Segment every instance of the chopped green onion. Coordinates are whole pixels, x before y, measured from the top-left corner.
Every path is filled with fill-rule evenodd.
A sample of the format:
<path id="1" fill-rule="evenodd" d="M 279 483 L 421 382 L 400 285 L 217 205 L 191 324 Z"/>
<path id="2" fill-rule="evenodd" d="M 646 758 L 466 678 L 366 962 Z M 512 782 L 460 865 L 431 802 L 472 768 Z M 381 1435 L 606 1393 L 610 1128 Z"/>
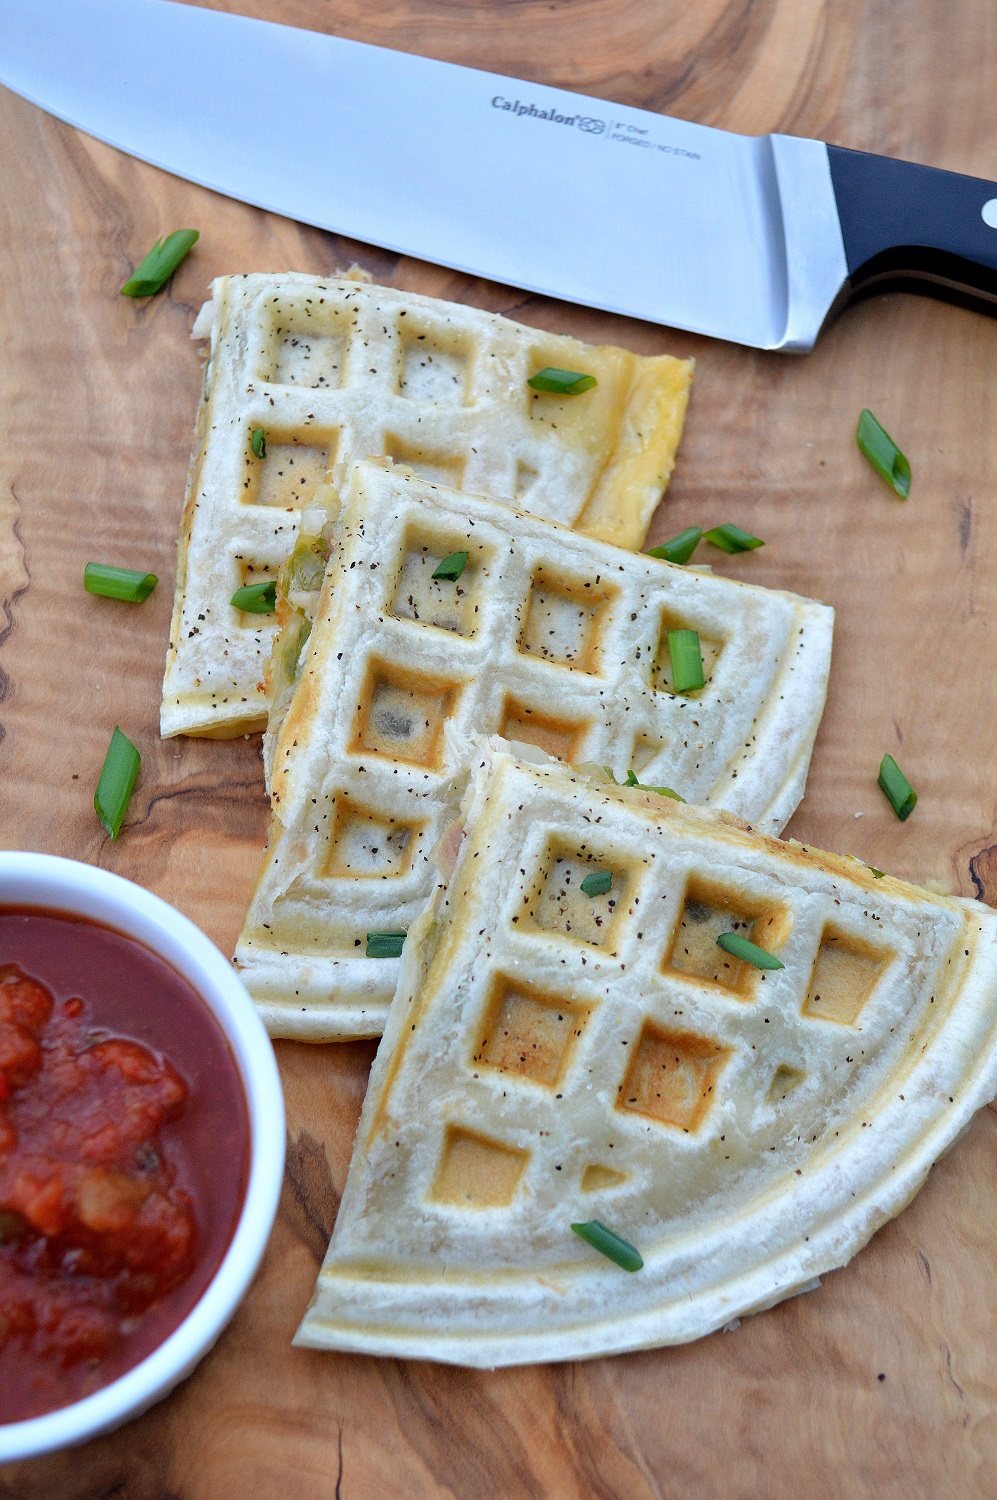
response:
<path id="1" fill-rule="evenodd" d="M 681 803 L 685 803 L 686 799 L 672 789 L 666 786 L 656 786 L 640 783 L 632 768 L 627 773 L 627 777 L 623 785 L 644 790 L 648 790 L 660 795 L 668 797 Z"/>
<path id="2" fill-rule="evenodd" d="M 281 585 L 287 594 L 301 592 L 312 593 L 321 587 L 329 554 L 329 547 L 321 535 L 300 535 L 290 558 L 282 565 L 279 575 Z"/>
<path id="3" fill-rule="evenodd" d="M 689 629 L 668 630 L 668 647 L 671 665 L 673 691 L 677 693 L 685 693 L 702 688 L 705 684 L 700 641 L 697 631 Z"/>
<path id="4" fill-rule="evenodd" d="M 135 269 L 130 278 L 121 289 L 121 294 L 136 298 L 150 296 L 158 292 L 188 254 L 199 237 L 199 232 L 191 229 L 182 229 L 174 232 L 164 239 L 158 240 L 150 251 Z"/>
<path id="5" fill-rule="evenodd" d="M 744 961 L 761 970 L 782 970 L 785 966 L 781 960 L 744 937 L 729 932 L 720 934 L 717 938 L 717 945 L 724 951 L 739 959 Z"/>
<path id="6" fill-rule="evenodd" d="M 87 563 L 84 572 L 84 588 L 92 594 L 133 603 L 142 603 L 158 583 L 158 575 L 96 563 Z"/>
<path id="7" fill-rule="evenodd" d="M 911 481 L 911 467 L 907 459 L 868 409 L 862 409 L 856 433 L 858 447 L 871 465 L 902 499 L 906 499 L 909 493 Z"/>
<path id="8" fill-rule="evenodd" d="M 734 554 L 755 549 L 764 545 L 763 541 L 731 523 L 726 523 L 705 532 L 705 539 L 728 554 Z"/>
<path id="9" fill-rule="evenodd" d="M 688 562 L 703 535 L 702 529 L 698 527 L 690 527 L 677 534 L 662 544 L 649 550 L 646 555 L 676 564 L 684 564 Z"/>
<path id="10" fill-rule="evenodd" d="M 254 456 L 258 459 L 265 459 L 267 455 L 266 437 L 264 428 L 254 428 L 251 433 L 251 446 Z"/>
<path id="11" fill-rule="evenodd" d="M 596 386 L 596 378 L 590 374 L 564 370 L 552 367 L 546 367 L 529 378 L 528 385 L 538 391 L 572 395 L 579 394 Z"/>
<path id="12" fill-rule="evenodd" d="M 103 765 L 94 798 L 94 806 L 101 823 L 113 841 L 117 838 L 124 818 L 141 763 L 141 758 L 136 746 L 115 726 Z"/>
<path id="13" fill-rule="evenodd" d="M 595 871 L 586 876 L 581 883 L 581 891 L 586 895 L 592 897 L 603 895 L 610 891 L 613 881 L 613 874 L 609 871 Z"/>
<path id="14" fill-rule="evenodd" d="M 874 878 L 879 879 L 885 877 L 885 872 L 875 867 L 867 867 Z"/>
<path id="15" fill-rule="evenodd" d="M 884 755 L 879 771 L 878 782 L 897 816 L 902 821 L 907 819 L 917 802 L 917 795 L 891 755 Z"/>
<path id="16" fill-rule="evenodd" d="M 249 613 L 260 614 L 274 613 L 276 609 L 276 581 L 270 580 L 242 586 L 234 593 L 230 601 L 231 606 Z"/>
<path id="17" fill-rule="evenodd" d="M 285 669 L 288 681 L 293 682 L 295 678 L 303 650 L 309 639 L 312 627 L 312 622 L 308 617 L 304 617 L 300 622 L 293 636 L 289 636 L 285 649 Z"/>
<path id="18" fill-rule="evenodd" d="M 466 567 L 469 555 L 468 551 L 455 551 L 442 560 L 433 572 L 431 576 L 433 580 L 458 580 Z"/>
<path id="19" fill-rule="evenodd" d="M 403 947 L 407 934 L 403 932 L 369 932 L 366 936 L 366 956 L 372 958 L 395 958 L 401 955 Z"/>
<path id="20" fill-rule="evenodd" d="M 571 1224 L 571 1229 L 588 1244 L 626 1271 L 633 1273 L 642 1269 L 644 1264 L 642 1257 L 634 1246 L 614 1233 L 598 1220 Z"/>

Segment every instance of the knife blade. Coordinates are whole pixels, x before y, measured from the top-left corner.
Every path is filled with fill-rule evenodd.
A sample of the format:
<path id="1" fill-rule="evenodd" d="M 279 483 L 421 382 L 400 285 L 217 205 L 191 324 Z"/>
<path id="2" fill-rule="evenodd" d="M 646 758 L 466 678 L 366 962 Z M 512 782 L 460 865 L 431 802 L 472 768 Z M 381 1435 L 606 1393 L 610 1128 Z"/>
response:
<path id="1" fill-rule="evenodd" d="M 739 135 L 568 91 L 309 31 L 165 0 L 0 0 L 0 82 L 61 119 L 134 156 L 221 193 L 318 227 L 531 291 L 763 349 L 808 351 L 832 313 L 871 288 L 912 285 L 989 309 L 997 306 L 997 183 L 795 137 Z"/>

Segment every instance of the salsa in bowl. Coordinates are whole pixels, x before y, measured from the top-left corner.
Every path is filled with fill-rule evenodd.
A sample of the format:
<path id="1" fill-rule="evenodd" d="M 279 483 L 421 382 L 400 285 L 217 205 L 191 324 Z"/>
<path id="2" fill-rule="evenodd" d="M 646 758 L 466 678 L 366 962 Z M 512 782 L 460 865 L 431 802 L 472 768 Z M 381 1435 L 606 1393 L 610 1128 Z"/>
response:
<path id="1" fill-rule="evenodd" d="M 270 1042 L 238 977 L 212 943 L 186 918 L 143 889 L 105 871 L 49 856 L 0 852 L 0 1461 L 40 1453 L 106 1431 L 166 1394 L 210 1348 L 251 1282 L 273 1224 L 283 1168 L 284 1120 L 280 1086 Z"/>

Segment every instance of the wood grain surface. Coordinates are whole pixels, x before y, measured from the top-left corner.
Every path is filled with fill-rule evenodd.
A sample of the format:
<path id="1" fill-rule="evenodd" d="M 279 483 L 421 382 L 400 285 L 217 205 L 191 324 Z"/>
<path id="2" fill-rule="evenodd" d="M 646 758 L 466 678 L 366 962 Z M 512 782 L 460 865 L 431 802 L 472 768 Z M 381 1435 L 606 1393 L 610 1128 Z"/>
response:
<path id="1" fill-rule="evenodd" d="M 910 296 L 880 297 L 846 313 L 806 359 L 760 354 L 523 294 L 299 227 L 179 181 L 99 145 L 0 89 L 0 843 L 73 856 L 130 876 L 179 906 L 230 952 L 256 874 L 267 821 L 258 742 L 159 741 L 158 700 L 171 600 L 175 539 L 201 368 L 188 329 L 214 274 L 292 268 L 327 274 L 356 260 L 383 281 L 497 310 L 536 326 L 699 360 L 693 400 L 672 488 L 651 535 L 733 519 L 768 539 L 764 550 L 716 563 L 721 571 L 824 598 L 839 611 L 831 689 L 805 802 L 789 832 L 912 878 L 932 877 L 997 904 L 997 822 L 994 581 L 997 564 L 997 321 Z M 995 1228 L 997 1116 L 985 1109 L 908 1210 L 819 1290 L 684 1349 L 488 1374 L 291 1349 L 335 1215 L 373 1046 L 277 1046 L 288 1106 L 289 1162 L 281 1212 L 257 1283 L 213 1353 L 171 1398 L 107 1439 L 0 1473 L 2 1500 L 225 1500 L 276 1493 L 290 1500 L 728 1497 L 991 1497 L 997 1493 L 997 1238 Z M 985 0 L 554 0 L 218 0 L 222 7 L 541 80 L 741 131 L 794 131 L 997 179 L 997 8 Z M 110 845 L 92 814 L 92 788 L 116 722 L 139 744 L 144 765 L 124 836 Z M 135 304 L 117 290 L 156 236 L 184 224 L 203 237 L 164 295 Z M 852 436 L 861 407 L 869 405 L 910 456 L 915 476 L 909 502 L 898 504 L 860 459 Z M 157 571 L 162 584 L 140 610 L 85 596 L 80 573 L 89 557 Z M 898 824 L 875 785 L 882 753 L 894 752 L 921 795 L 914 817 Z"/>

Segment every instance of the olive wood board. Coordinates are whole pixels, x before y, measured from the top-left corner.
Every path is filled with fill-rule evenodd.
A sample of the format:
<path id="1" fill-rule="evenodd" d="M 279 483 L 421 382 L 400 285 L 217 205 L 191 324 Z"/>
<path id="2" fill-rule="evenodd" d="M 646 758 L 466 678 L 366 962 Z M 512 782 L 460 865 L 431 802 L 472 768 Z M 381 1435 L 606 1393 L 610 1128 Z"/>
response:
<path id="1" fill-rule="evenodd" d="M 268 824 L 258 737 L 222 743 L 158 738 L 159 692 L 170 613 L 176 534 L 200 381 L 200 350 L 187 336 L 211 277 L 225 272 L 297 269 L 326 275 L 356 262 L 390 285 L 479 305 L 545 329 L 698 359 L 685 439 L 651 538 L 731 520 L 765 538 L 765 548 L 732 559 L 704 547 L 718 572 L 823 598 L 838 610 L 830 692 L 805 801 L 788 832 L 912 879 L 932 878 L 997 904 L 997 618 L 992 603 L 997 562 L 997 320 L 909 295 L 878 296 L 844 313 L 806 358 L 763 354 L 530 295 L 308 229 L 195 187 L 104 147 L 0 89 L 0 844 L 76 857 L 132 878 L 178 906 L 230 953 L 253 885 Z M 374 1046 L 276 1044 L 288 1111 L 288 1168 L 279 1216 L 259 1277 L 233 1322 L 190 1380 L 143 1417 L 80 1449 L 0 1470 L 1 1500 L 223 1500 L 275 1491 L 293 1500 L 725 1497 L 989 1497 L 997 1493 L 996 1112 L 987 1108 L 906 1211 L 819 1289 L 690 1346 L 594 1361 L 484 1373 L 291 1348 L 332 1227 Z M 216 6 L 534 79 L 744 132 L 789 131 L 997 179 L 997 35 L 990 0 L 945 7 L 919 0 L 434 0 L 215 0 Z M 144 761 L 126 827 L 112 845 L 93 816 L 92 792 L 115 723 L 137 743 Z M 163 294 L 143 303 L 117 291 L 157 236 L 187 224 L 201 229 L 201 240 Z M 911 458 L 911 498 L 900 504 L 860 457 L 853 432 L 868 405 Z M 85 595 L 81 569 L 90 559 L 157 571 L 161 584 L 140 609 Z M 913 816 L 899 824 L 875 784 L 883 752 L 894 753 L 920 794 Z"/>

